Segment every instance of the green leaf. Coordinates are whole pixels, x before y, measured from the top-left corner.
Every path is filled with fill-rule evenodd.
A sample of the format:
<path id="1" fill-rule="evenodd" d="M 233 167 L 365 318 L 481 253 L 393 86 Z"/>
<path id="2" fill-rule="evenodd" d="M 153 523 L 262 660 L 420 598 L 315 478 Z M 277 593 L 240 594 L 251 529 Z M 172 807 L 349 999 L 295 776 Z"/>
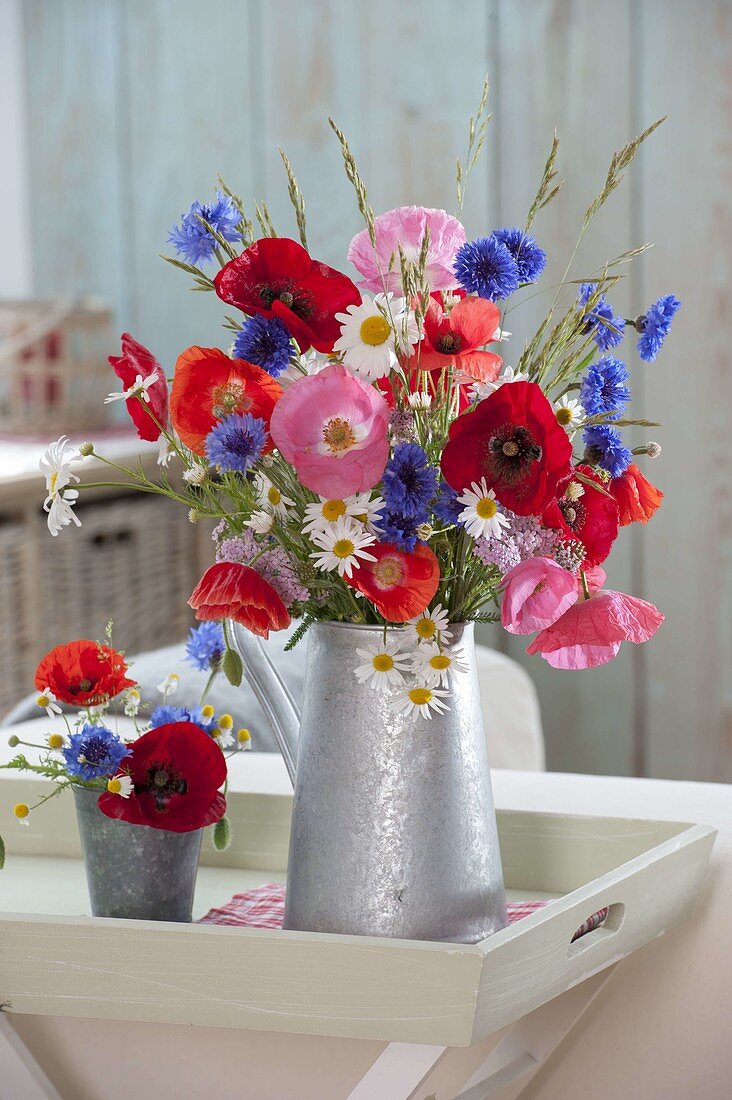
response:
<path id="1" fill-rule="evenodd" d="M 224 816 L 215 824 L 213 832 L 213 841 L 215 849 L 219 851 L 224 851 L 230 846 L 231 840 L 231 830 L 228 818 Z"/>
<path id="2" fill-rule="evenodd" d="M 2 837 L 0 835 L 0 870 L 4 869 L 5 861 L 5 845 Z"/>
<path id="3" fill-rule="evenodd" d="M 222 662 L 222 669 L 229 683 L 237 687 L 241 685 L 243 673 L 243 664 L 240 655 L 233 648 L 227 648 L 224 654 Z"/>

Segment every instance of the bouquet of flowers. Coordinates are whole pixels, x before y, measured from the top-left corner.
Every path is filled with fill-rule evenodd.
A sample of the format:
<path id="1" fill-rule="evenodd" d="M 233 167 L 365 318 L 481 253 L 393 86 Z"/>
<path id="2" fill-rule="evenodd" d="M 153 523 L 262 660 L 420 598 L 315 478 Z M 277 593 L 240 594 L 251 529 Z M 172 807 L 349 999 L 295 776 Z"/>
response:
<path id="1" fill-rule="evenodd" d="M 191 631 L 187 646 L 187 660 L 210 674 L 198 707 L 174 706 L 179 677 L 172 672 L 156 687 L 161 700 L 146 705 L 123 654 L 111 646 L 111 623 L 105 644 L 84 639 L 57 646 L 42 658 L 36 672 L 37 703 L 57 728 L 41 743 L 10 735 L 10 747 L 22 749 L 3 769 L 28 772 L 52 781 L 52 789 L 33 805 L 18 802 L 13 809 L 17 822 L 27 825 L 32 811 L 53 797 L 74 786 L 99 791 L 98 807 L 107 817 L 172 832 L 187 832 L 214 824 L 214 843 L 217 848 L 226 847 L 229 837 L 225 792 L 228 757 L 238 750 L 252 747 L 248 729 L 235 730 L 231 715 L 219 714 L 204 700 L 220 668 L 224 645 L 220 624 L 206 623 Z M 120 713 L 128 720 L 121 732 L 118 720 Z M 0 838 L 0 867 L 4 847 Z M 24 751 L 32 749 L 32 760 Z"/>
<path id="2" fill-rule="evenodd" d="M 570 279 L 571 259 L 539 329 L 506 366 L 507 319 L 521 293 L 541 278 L 547 259 L 534 234 L 534 221 L 558 193 L 555 136 L 536 196 L 524 221 L 469 239 L 459 217 L 467 183 L 483 143 L 488 119 L 485 93 L 470 126 L 467 159 L 458 162 L 456 214 L 409 205 L 375 216 L 347 139 L 331 121 L 364 224 L 345 250 L 355 278 L 310 257 L 305 204 L 290 163 L 282 154 L 300 242 L 277 233 L 265 204 L 255 204 L 256 229 L 241 199 L 221 181 L 212 203 L 195 202 L 168 237 L 177 254 L 168 261 L 193 277 L 193 289 L 214 294 L 230 309 L 223 324 L 231 332 L 226 348 L 197 346 L 181 351 L 170 378 L 152 353 L 125 333 L 120 356 L 109 359 L 123 386 L 106 400 L 124 402 L 142 440 L 160 441 L 161 478 L 150 481 L 141 469 L 119 468 L 134 487 L 172 498 L 188 508 L 191 522 L 213 519 L 216 558 L 189 598 L 199 620 L 222 621 L 226 640 L 223 668 L 233 683 L 242 677 L 241 661 L 225 629 L 231 619 L 264 638 L 300 619 L 292 645 L 318 620 L 384 625 L 380 642 L 364 648 L 355 676 L 392 696 L 394 709 L 427 717 L 448 707 L 450 678 L 462 655 L 451 643 L 451 622 L 500 620 L 509 632 L 535 635 L 527 649 L 559 668 L 588 668 L 611 660 L 623 641 L 647 641 L 664 619 L 653 605 L 605 588 L 603 566 L 623 525 L 649 520 L 663 497 L 633 461 L 661 451 L 654 441 L 630 449 L 621 432 L 630 425 L 652 426 L 629 415 L 628 369 L 616 355 L 632 329 L 641 360 L 655 360 L 680 303 L 668 293 L 633 320 L 617 316 L 611 300 L 623 266 L 644 249 L 623 253 L 585 276 Z M 48 523 L 52 533 L 77 520 L 73 461 L 90 454 L 115 467 L 88 442 L 77 452 L 62 437 L 46 454 Z M 584 215 L 579 240 L 612 191 L 654 124 L 613 156 L 604 185 Z"/>

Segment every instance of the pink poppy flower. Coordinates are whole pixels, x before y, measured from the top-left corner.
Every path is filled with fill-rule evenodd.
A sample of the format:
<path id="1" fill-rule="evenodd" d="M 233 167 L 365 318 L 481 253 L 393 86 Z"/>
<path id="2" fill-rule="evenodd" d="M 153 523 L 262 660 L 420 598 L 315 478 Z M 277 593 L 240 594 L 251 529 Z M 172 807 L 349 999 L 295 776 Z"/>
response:
<path id="1" fill-rule="evenodd" d="M 577 578 L 550 558 L 534 557 L 522 562 L 507 573 L 503 582 L 503 597 L 501 609 L 501 622 L 506 630 L 515 634 L 526 634 L 548 627 L 563 615 L 578 599 Z"/>
<path id="2" fill-rule="evenodd" d="M 610 590 L 602 590 L 570 607 L 561 618 L 539 633 L 527 648 L 529 654 L 539 653 L 552 667 L 563 669 L 584 669 L 599 666 L 613 659 L 617 654 L 623 641 L 630 641 L 637 644 L 646 641 L 656 633 L 664 618 L 654 605 L 634 597 Z"/>
<path id="3" fill-rule="evenodd" d="M 367 230 L 363 230 L 352 239 L 347 254 L 349 260 L 364 277 L 360 285 L 373 292 L 391 291 L 397 294 L 403 293 L 399 260 L 399 245 L 409 260 L 417 260 L 426 228 L 430 236 L 427 255 L 426 276 L 430 290 L 449 290 L 458 286 L 453 268 L 456 252 L 466 240 L 465 229 L 456 218 L 439 209 L 405 206 L 381 214 L 375 219 L 376 249 L 372 245 Z"/>
<path id="4" fill-rule="evenodd" d="M 384 397 L 373 387 L 355 377 L 340 364 L 333 363 L 315 375 L 301 378 L 286 390 L 274 409 L 270 424 L 270 434 L 284 458 L 294 466 L 302 483 L 320 496 L 339 499 L 373 488 L 381 478 L 390 453 L 387 433 L 389 410 Z"/>

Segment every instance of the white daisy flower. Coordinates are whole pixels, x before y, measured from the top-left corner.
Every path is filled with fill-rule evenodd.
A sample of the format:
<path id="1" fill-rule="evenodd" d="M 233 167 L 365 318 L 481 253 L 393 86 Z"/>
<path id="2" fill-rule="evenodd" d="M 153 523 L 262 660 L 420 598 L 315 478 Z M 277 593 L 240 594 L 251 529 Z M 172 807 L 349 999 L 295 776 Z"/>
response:
<path id="1" fill-rule="evenodd" d="M 357 520 L 369 529 L 375 516 L 383 507 L 384 501 L 379 497 L 372 499 L 369 492 L 355 494 L 346 498 L 330 498 L 321 497 L 319 501 L 305 506 L 303 532 L 309 534 L 325 530 L 342 516 L 348 516 Z"/>
<path id="2" fill-rule="evenodd" d="M 357 648 L 357 653 L 365 661 L 353 670 L 360 684 L 367 683 L 378 691 L 387 691 L 390 687 L 404 684 L 403 672 L 409 669 L 413 654 L 402 652 L 402 639 L 390 631 L 384 641 L 383 636 L 376 641 L 368 643 L 364 648 Z"/>
<path id="3" fill-rule="evenodd" d="M 315 349 L 311 349 L 306 353 L 300 356 L 298 364 L 291 362 L 287 369 L 278 375 L 277 380 L 280 385 L 285 388 L 305 376 L 311 376 L 320 372 L 329 362 L 328 356 L 319 354 Z"/>
<path id="4" fill-rule="evenodd" d="M 269 534 L 273 527 L 275 518 L 273 513 L 264 509 L 260 509 L 252 513 L 249 519 L 245 522 L 245 526 L 251 528 L 255 533 L 262 534 Z"/>
<path id="5" fill-rule="evenodd" d="M 134 784 L 130 776 L 126 774 L 120 774 L 108 780 L 107 785 L 107 790 L 109 793 L 116 794 L 125 799 L 129 798 L 132 793 Z"/>
<path id="6" fill-rule="evenodd" d="M 585 417 L 585 411 L 578 399 L 572 398 L 568 392 L 554 403 L 557 421 L 568 433 L 572 433 L 579 425 Z"/>
<path id="7" fill-rule="evenodd" d="M 287 515 L 287 509 L 294 506 L 295 501 L 285 495 L 263 474 L 259 473 L 255 480 L 255 486 L 259 502 L 266 508 L 270 509 L 281 519 Z"/>
<path id="8" fill-rule="evenodd" d="M 495 381 L 489 382 L 474 382 L 467 394 L 472 402 L 479 402 L 498 390 L 502 385 L 520 381 L 528 381 L 528 375 L 524 372 L 515 372 L 511 366 L 506 366 L 499 377 Z"/>
<path id="9" fill-rule="evenodd" d="M 484 476 L 479 483 L 473 482 L 470 489 L 466 489 L 457 499 L 464 506 L 458 518 L 473 538 L 486 537 L 495 537 L 500 538 L 503 529 L 509 526 L 509 521 L 505 515 L 499 511 L 494 490 L 488 488 Z"/>
<path id="10" fill-rule="evenodd" d="M 439 603 L 434 609 L 426 609 L 418 616 L 409 621 L 406 625 L 409 637 L 416 642 L 431 642 L 436 640 L 447 642 L 451 639 L 452 633 L 449 629 L 449 614 Z"/>
<path id="11" fill-rule="evenodd" d="M 334 344 L 334 352 L 340 353 L 346 367 L 356 375 L 369 381 L 373 381 L 386 376 L 398 365 L 397 347 L 410 346 L 418 340 L 418 334 L 414 313 L 407 309 L 404 299 L 396 299 L 390 294 L 378 294 L 372 299 L 364 294 L 361 304 L 348 306 L 346 311 L 335 315 L 340 324 L 341 334 Z"/>
<path id="12" fill-rule="evenodd" d="M 141 693 L 135 688 L 129 688 L 125 694 L 124 699 L 124 714 L 128 717 L 133 718 L 137 716 L 141 702 Z"/>
<path id="13" fill-rule="evenodd" d="M 200 486 L 206 479 L 209 472 L 206 466 L 197 462 L 183 472 L 182 479 L 188 484 L 196 486 Z"/>
<path id="14" fill-rule="evenodd" d="M 408 403 L 411 409 L 415 410 L 424 411 L 430 408 L 433 399 L 431 394 L 423 390 L 419 390 L 408 395 Z"/>
<path id="15" fill-rule="evenodd" d="M 104 404 L 107 404 L 122 400 L 126 400 L 134 397 L 138 397 L 146 403 L 150 403 L 150 397 L 147 391 L 157 380 L 157 375 L 153 373 L 144 378 L 141 374 L 137 374 L 134 383 L 125 390 L 110 392 L 104 400 Z"/>
<path id="16" fill-rule="evenodd" d="M 51 718 L 62 713 L 61 707 L 57 704 L 57 698 L 50 688 L 46 686 L 39 695 L 36 701 L 38 706 L 46 711 L 47 716 Z"/>
<path id="17" fill-rule="evenodd" d="M 179 675 L 171 672 L 157 687 L 157 691 L 164 697 L 174 694 L 177 690 L 179 685 Z"/>
<path id="18" fill-rule="evenodd" d="M 167 439 L 161 434 L 157 459 L 157 465 L 167 468 L 175 455 L 175 449 Z"/>
<path id="19" fill-rule="evenodd" d="M 447 690 L 418 685 L 411 688 L 406 688 L 398 693 L 393 704 L 395 711 L 400 714 L 419 715 L 424 718 L 431 719 L 433 711 L 439 713 L 446 712 L 449 708 L 443 700 L 448 694 Z"/>
<path id="20" fill-rule="evenodd" d="M 413 662 L 413 670 L 420 681 L 428 687 L 448 687 L 450 675 L 456 671 L 468 671 L 468 666 L 465 660 L 463 651 L 455 646 L 450 649 L 442 648 L 435 642 L 421 644 L 415 652 Z"/>
<path id="21" fill-rule="evenodd" d="M 211 731 L 211 737 L 222 750 L 230 747 L 234 742 L 234 734 L 231 727 L 223 727 L 216 725 Z"/>
<path id="22" fill-rule="evenodd" d="M 328 571 L 336 569 L 340 576 L 351 577 L 354 568 L 360 568 L 360 560 L 377 561 L 365 548 L 376 542 L 376 537 L 366 531 L 359 523 L 348 516 L 342 516 L 325 530 L 313 533 L 312 540 L 321 550 L 310 555 L 321 570 Z"/>
<path id="23" fill-rule="evenodd" d="M 65 525 L 74 523 L 77 527 L 81 527 L 81 522 L 72 510 L 80 496 L 78 490 L 69 487 L 72 482 L 79 483 L 79 478 L 71 472 L 71 463 L 81 457 L 80 453 L 71 445 L 67 437 L 63 436 L 49 446 L 39 462 L 39 466 L 46 479 L 47 495 L 42 508 L 48 513 L 47 524 L 51 535 L 55 537 Z"/>

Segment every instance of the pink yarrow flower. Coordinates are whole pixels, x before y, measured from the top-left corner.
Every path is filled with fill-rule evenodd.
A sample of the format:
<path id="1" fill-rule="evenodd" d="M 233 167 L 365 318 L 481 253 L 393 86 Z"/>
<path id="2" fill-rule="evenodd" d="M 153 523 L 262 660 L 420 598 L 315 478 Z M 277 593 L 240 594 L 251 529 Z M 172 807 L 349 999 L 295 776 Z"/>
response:
<path id="1" fill-rule="evenodd" d="M 539 653 L 552 667 L 575 670 L 596 667 L 615 658 L 624 640 L 638 644 L 647 641 L 656 633 L 664 618 L 655 606 L 638 598 L 610 590 L 601 590 L 570 607 L 556 622 L 540 632 L 527 648 L 529 654 Z"/>
<path id="2" fill-rule="evenodd" d="M 400 245 L 408 260 L 417 261 L 425 232 L 429 229 L 429 242 L 426 266 L 426 277 L 430 290 L 448 290 L 458 287 L 453 268 L 456 252 L 466 240 L 465 229 L 459 221 L 444 210 L 414 206 L 404 206 L 381 214 L 375 218 L 376 249 L 373 247 L 367 230 L 363 230 L 352 239 L 347 254 L 349 260 L 364 277 L 359 285 L 373 292 L 392 292 L 403 295 L 399 258 Z"/>
<path id="3" fill-rule="evenodd" d="M 275 406 L 270 423 L 270 435 L 285 459 L 294 466 L 302 483 L 316 493 L 330 499 L 341 499 L 373 488 L 382 477 L 389 454 L 388 429 L 389 411 L 385 398 L 372 386 L 362 382 L 338 363 L 330 365 L 316 375 L 302 378 L 287 389 Z"/>
<path id="4" fill-rule="evenodd" d="M 506 630 L 515 634 L 526 634 L 549 627 L 559 619 L 578 599 L 577 578 L 548 557 L 534 557 L 521 562 L 504 577 L 501 611 L 501 622 Z"/>

